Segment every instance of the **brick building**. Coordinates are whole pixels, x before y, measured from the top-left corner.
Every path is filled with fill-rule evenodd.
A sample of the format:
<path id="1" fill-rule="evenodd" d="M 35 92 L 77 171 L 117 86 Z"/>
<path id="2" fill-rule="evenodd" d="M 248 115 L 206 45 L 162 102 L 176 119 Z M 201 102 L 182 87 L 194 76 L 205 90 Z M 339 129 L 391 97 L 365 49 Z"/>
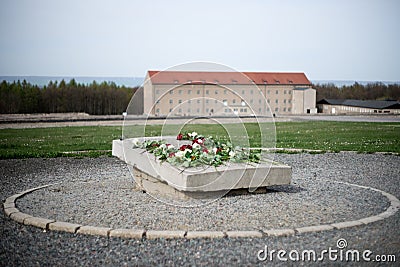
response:
<path id="1" fill-rule="evenodd" d="M 295 114 L 316 113 L 316 91 L 304 73 L 282 73 L 260 72 L 210 72 L 188 71 L 147 71 L 143 90 L 143 113 L 152 116 L 208 116 L 212 115 L 221 116 L 237 115 L 241 116 L 283 114 Z"/>

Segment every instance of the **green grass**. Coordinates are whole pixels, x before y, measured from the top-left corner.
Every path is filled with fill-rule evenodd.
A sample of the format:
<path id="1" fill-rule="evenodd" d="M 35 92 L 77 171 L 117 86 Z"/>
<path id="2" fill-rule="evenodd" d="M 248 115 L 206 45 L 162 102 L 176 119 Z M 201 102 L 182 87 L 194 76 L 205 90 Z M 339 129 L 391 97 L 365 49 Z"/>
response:
<path id="1" fill-rule="evenodd" d="M 389 152 L 400 153 L 400 123 L 384 123 L 344 122 L 326 122 L 321 121 L 317 122 L 287 122 L 277 123 L 277 147 L 288 148 L 317 149 L 329 151 L 356 151 L 365 153 L 378 152 Z"/>
<path id="2" fill-rule="evenodd" d="M 276 123 L 276 147 L 285 148 L 313 149 L 327 151 L 356 151 L 362 153 L 387 152 L 400 153 L 400 123 L 375 123 L 353 122 L 313 122 L 284 122 Z M 34 157 L 87 156 L 94 157 L 102 155 L 110 155 L 111 145 L 112 140 L 120 138 L 122 131 L 122 127 L 102 126 L 82 127 L 33 128 L 27 129 L 0 129 L 0 159 Z M 216 125 L 190 124 L 181 129 L 175 126 L 164 129 L 162 135 L 173 134 L 180 131 L 196 131 L 201 134 L 217 136 L 223 138 L 227 137 L 227 129 L 232 135 L 239 134 L 232 139 L 241 140 L 243 131 L 240 131 L 241 126 L 231 124 L 224 128 Z M 260 130 L 255 123 L 244 124 L 250 138 L 250 146 L 255 147 L 260 147 Z M 158 125 L 146 126 L 145 132 L 147 136 L 160 134 L 162 127 Z M 138 126 L 130 126 L 129 131 L 125 132 L 129 136 L 139 134 L 142 129 Z"/>

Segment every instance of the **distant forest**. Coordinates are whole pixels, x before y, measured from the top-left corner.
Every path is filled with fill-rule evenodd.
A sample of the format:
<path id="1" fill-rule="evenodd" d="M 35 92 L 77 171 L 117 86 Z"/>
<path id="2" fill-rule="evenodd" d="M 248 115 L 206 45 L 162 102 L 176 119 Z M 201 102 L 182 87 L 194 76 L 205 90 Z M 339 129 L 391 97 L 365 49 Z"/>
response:
<path id="1" fill-rule="evenodd" d="M 132 96 L 138 87 L 132 88 L 123 86 L 119 86 L 112 82 L 107 82 L 97 83 L 94 81 L 90 84 L 83 84 L 77 83 L 73 78 L 68 82 L 63 81 L 57 82 L 50 81 L 48 85 L 42 88 L 36 85 L 33 85 L 25 81 L 9 82 L 3 81 L 0 85 L 0 114 L 23 113 L 52 113 L 75 112 L 83 112 L 94 115 L 111 115 L 122 114 L 126 109 Z"/>
<path id="2" fill-rule="evenodd" d="M 138 88 L 119 86 L 112 82 L 106 82 L 98 83 L 94 81 L 90 84 L 81 84 L 72 79 L 70 81 L 52 82 L 42 88 L 36 85 L 33 85 L 25 81 L 11 82 L 2 81 L 0 85 L 0 114 L 23 113 L 52 113 L 75 112 L 84 112 L 93 115 L 115 115 L 120 114 L 125 111 L 131 98 Z M 338 87 L 333 84 L 314 84 L 313 88 L 317 89 L 317 101 L 325 98 L 332 99 L 386 100 L 395 100 L 400 101 L 400 84 L 393 84 L 373 83 L 365 85 L 355 83 L 350 86 L 344 86 Z"/>
<path id="3" fill-rule="evenodd" d="M 372 83 L 364 85 L 360 84 L 356 82 L 352 85 L 348 86 L 344 86 L 338 87 L 333 84 L 314 84 L 312 88 L 315 88 L 317 92 L 317 101 L 324 99 L 346 99 L 369 100 L 395 100 L 400 101 L 400 84 L 392 84 L 386 85 L 382 83 Z"/>

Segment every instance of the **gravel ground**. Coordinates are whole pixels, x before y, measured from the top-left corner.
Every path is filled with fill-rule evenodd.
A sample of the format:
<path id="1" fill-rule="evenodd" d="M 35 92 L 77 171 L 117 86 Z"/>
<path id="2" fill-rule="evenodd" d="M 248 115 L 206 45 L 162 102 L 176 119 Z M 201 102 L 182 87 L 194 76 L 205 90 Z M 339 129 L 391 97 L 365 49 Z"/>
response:
<path id="1" fill-rule="evenodd" d="M 387 200 L 374 191 L 345 186 L 331 181 L 342 181 L 374 187 L 390 193 L 400 198 L 399 176 L 400 156 L 372 154 L 339 153 L 314 155 L 306 154 L 277 154 L 277 160 L 293 166 L 293 186 L 279 187 L 267 194 L 226 197 L 208 206 L 194 209 L 172 207 L 160 203 L 145 194 L 133 190 L 132 179 L 125 165 L 115 158 L 79 159 L 68 158 L 12 160 L 0 161 L 1 179 L 0 197 L 3 202 L 6 197 L 23 190 L 48 183 L 63 182 L 62 184 L 38 191 L 21 199 L 17 204 L 22 211 L 34 215 L 66 221 L 108 226 L 137 228 L 203 230 L 209 229 L 222 230 L 234 229 L 239 230 L 289 227 L 310 225 L 356 219 L 376 214 L 388 207 Z M 286 237 L 252 239 L 146 240 L 129 240 L 79 235 L 57 232 L 44 232 L 40 229 L 21 225 L 7 218 L 1 212 L 0 266 L 67 265 L 210 265 L 221 265 L 234 264 L 243 265 L 266 264 L 257 260 L 257 252 L 267 245 L 269 249 L 301 250 L 312 249 L 319 252 L 330 247 L 335 248 L 338 238 L 346 238 L 349 249 L 371 250 L 374 254 L 394 254 L 400 261 L 400 213 L 387 219 L 366 226 Z M 44 201 L 48 202 L 48 206 L 42 205 Z M 311 262 L 301 262 L 307 266 Z M 325 264 L 333 263 L 325 260 Z"/>

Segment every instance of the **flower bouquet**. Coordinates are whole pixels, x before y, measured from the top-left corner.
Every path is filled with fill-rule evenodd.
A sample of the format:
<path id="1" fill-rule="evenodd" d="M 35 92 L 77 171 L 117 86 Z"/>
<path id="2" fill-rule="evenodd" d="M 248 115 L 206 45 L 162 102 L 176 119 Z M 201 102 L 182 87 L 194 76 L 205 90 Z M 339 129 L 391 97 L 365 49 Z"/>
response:
<path id="1" fill-rule="evenodd" d="M 210 136 L 206 137 L 195 132 L 189 133 L 179 133 L 176 138 L 178 141 L 188 141 L 177 147 L 168 143 L 164 140 L 146 140 L 140 143 L 138 139 L 133 139 L 133 148 L 140 148 L 144 149 L 149 153 L 154 154 L 155 157 L 162 162 L 166 161 L 173 165 L 186 168 L 193 167 L 197 167 L 203 165 L 207 165 L 217 167 L 227 162 L 246 162 L 259 163 L 261 158 L 259 152 L 237 146 L 234 147 L 230 142 L 226 142 L 222 140 L 217 140 Z"/>

